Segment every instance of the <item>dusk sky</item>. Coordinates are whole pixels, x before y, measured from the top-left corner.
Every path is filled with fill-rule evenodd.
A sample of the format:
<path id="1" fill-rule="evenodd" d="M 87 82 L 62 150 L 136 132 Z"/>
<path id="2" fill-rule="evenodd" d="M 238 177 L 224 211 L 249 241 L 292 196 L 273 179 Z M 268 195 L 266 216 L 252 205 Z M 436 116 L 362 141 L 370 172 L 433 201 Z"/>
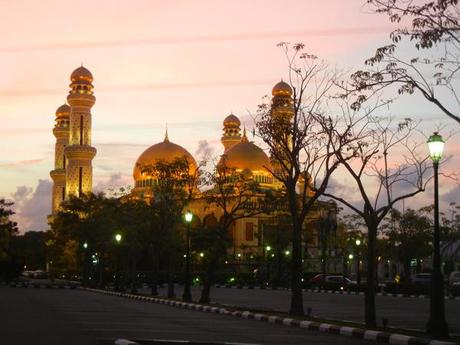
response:
<path id="1" fill-rule="evenodd" d="M 293 0 L 273 1 L 269 0 L 137 1 L 0 0 L 0 30 L 2 37 L 0 44 L 0 107 L 2 144 L 0 151 L 0 196 L 15 201 L 21 231 L 47 229 L 46 220 L 51 204 L 49 171 L 53 169 L 55 139 L 52 133 L 56 108 L 66 101 L 70 73 L 82 63 L 94 76 L 96 103 L 93 109 L 92 145 L 99 151 L 93 161 L 94 175 L 93 187 L 98 190 L 132 184 L 132 170 L 137 157 L 149 146 L 162 140 L 167 122 L 170 140 L 195 154 L 204 140 L 218 155 L 222 148 L 220 143 L 222 120 L 231 112 L 240 117 L 249 129 L 253 126 L 251 117 L 264 95 L 269 94 L 273 85 L 287 76 L 287 67 L 282 51 L 275 45 L 281 41 L 305 43 L 310 52 L 326 60 L 333 66 L 345 70 L 362 68 L 364 59 L 372 55 L 377 47 L 387 43 L 392 26 L 386 17 L 373 14 L 363 6 L 365 0 Z M 394 116 L 426 119 L 421 128 L 428 135 L 440 126 L 454 128 L 459 126 L 421 98 L 410 95 L 395 103 L 389 111 Z M 447 143 L 447 155 L 452 156 L 445 169 L 455 170 L 460 164 L 460 141 L 457 135 Z M 460 188 L 454 182 L 441 182 L 445 202 L 459 199 Z M 342 183 L 339 175 L 335 182 Z"/>

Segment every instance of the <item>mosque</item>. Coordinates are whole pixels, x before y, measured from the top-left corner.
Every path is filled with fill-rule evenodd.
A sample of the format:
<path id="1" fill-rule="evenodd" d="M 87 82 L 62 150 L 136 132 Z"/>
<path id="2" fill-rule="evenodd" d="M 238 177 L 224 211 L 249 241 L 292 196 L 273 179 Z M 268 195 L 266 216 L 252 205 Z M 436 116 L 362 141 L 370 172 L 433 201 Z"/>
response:
<path id="1" fill-rule="evenodd" d="M 82 66 L 72 71 L 70 89 L 66 104 L 59 107 L 56 112 L 56 118 L 53 133 L 56 138 L 55 151 L 55 168 L 50 173 L 53 180 L 52 213 L 56 213 L 62 201 L 73 195 L 78 196 L 92 191 L 92 161 L 97 151 L 91 144 L 91 108 L 95 102 L 93 91 L 93 76 L 89 70 Z M 241 130 L 241 123 L 237 116 L 230 114 L 224 119 L 221 140 L 223 146 L 221 160 L 225 160 L 225 166 L 249 174 L 263 189 L 280 190 L 284 186 L 273 177 L 266 168 L 272 168 L 271 159 L 264 151 L 247 137 L 246 130 Z M 134 165 L 133 173 L 134 187 L 130 193 L 134 197 L 147 199 L 152 197 L 152 187 L 155 182 L 153 178 L 142 170 L 142 166 L 153 166 L 159 161 L 171 162 L 178 158 L 186 158 L 192 170 L 197 170 L 197 164 L 193 156 L 184 148 L 170 140 L 167 131 L 163 140 L 149 147 L 141 153 Z M 264 228 L 274 224 L 274 215 L 262 215 L 236 220 L 232 227 L 233 251 L 239 257 L 264 252 L 266 244 L 263 237 Z M 291 120 L 293 115 L 292 96 L 292 88 L 282 80 L 272 88 L 273 101 L 272 116 Z M 198 195 L 187 208 L 194 214 L 193 227 L 197 228 L 218 221 L 222 214 L 222 210 L 214 208 Z M 314 254 L 318 247 L 317 239 L 306 247 Z M 318 218 L 323 211 L 319 210 L 312 218 Z"/>

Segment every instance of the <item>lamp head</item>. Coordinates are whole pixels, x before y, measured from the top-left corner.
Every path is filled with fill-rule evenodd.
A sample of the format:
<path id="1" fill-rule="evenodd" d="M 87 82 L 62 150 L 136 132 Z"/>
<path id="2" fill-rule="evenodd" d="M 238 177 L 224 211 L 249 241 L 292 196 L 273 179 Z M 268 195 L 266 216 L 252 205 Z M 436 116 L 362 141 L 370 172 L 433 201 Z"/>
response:
<path id="1" fill-rule="evenodd" d="M 271 250 L 271 246 L 266 246 L 266 250 L 269 251 Z"/>
<path id="2" fill-rule="evenodd" d="M 88 248 L 88 243 L 86 242 L 83 243 L 83 248 L 86 249 Z"/>
<path id="3" fill-rule="evenodd" d="M 189 223 L 191 222 L 193 218 L 193 214 L 189 211 L 186 212 L 184 217 L 186 222 Z"/>
<path id="4" fill-rule="evenodd" d="M 430 158 L 436 163 L 440 161 L 442 157 L 444 145 L 444 141 L 441 135 L 438 134 L 438 132 L 434 132 L 429 138 L 427 142 L 428 145 Z"/>
<path id="5" fill-rule="evenodd" d="M 351 261 L 352 260 L 354 256 L 352 255 L 354 254 L 349 254 L 348 257 Z"/>
<path id="6" fill-rule="evenodd" d="M 356 243 L 357 246 L 360 246 L 361 242 L 361 240 L 360 239 L 356 239 L 355 243 Z"/>
<path id="7" fill-rule="evenodd" d="M 115 239 L 117 243 L 121 243 L 120 242 L 122 239 L 122 235 L 118 233 L 115 235 Z"/>

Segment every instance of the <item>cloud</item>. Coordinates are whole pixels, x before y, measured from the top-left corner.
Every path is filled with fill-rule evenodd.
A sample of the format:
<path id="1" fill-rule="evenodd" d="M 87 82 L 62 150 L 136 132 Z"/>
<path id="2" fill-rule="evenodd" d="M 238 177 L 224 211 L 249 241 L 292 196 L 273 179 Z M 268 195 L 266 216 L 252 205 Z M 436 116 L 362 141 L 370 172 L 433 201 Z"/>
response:
<path id="1" fill-rule="evenodd" d="M 5 168 L 13 168 L 22 166 L 26 166 L 38 164 L 44 161 L 46 159 L 43 158 L 39 159 L 24 160 L 8 163 L 0 163 L 0 167 Z"/>
<path id="2" fill-rule="evenodd" d="M 100 180 L 94 185 L 93 190 L 94 193 L 101 193 L 99 192 L 107 193 L 111 191 L 116 191 L 122 187 L 126 187 L 133 184 L 132 176 L 124 175 L 119 172 L 111 175 L 107 178 L 104 178 Z"/>
<path id="3" fill-rule="evenodd" d="M 18 223 L 20 232 L 23 233 L 32 230 L 45 230 L 48 228 L 47 221 L 47 217 L 51 211 L 51 200 L 52 182 L 48 180 L 43 180 L 39 179 L 36 189 L 26 186 L 18 186 L 15 193 L 11 194 L 14 205 L 14 210 L 16 213 L 13 217 Z"/>
<path id="4" fill-rule="evenodd" d="M 207 161 L 212 155 L 214 151 L 214 149 L 209 143 L 207 140 L 200 140 L 198 143 L 198 147 L 195 152 L 195 157 L 196 157 L 200 160 L 202 160 Z"/>

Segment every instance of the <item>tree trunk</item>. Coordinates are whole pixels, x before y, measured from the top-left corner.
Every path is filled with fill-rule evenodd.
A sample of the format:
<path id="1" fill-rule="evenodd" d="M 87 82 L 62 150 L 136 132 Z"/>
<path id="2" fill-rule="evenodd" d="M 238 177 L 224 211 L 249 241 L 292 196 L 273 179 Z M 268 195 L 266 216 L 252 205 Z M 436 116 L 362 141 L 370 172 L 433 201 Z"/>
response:
<path id="1" fill-rule="evenodd" d="M 158 296 L 158 282 L 159 264 L 158 259 L 154 246 L 152 246 L 152 265 L 151 284 L 151 295 L 154 296 Z"/>
<path id="2" fill-rule="evenodd" d="M 174 275 L 172 271 L 169 271 L 168 274 L 168 290 L 167 297 L 170 298 L 175 298 L 174 281 Z"/>
<path id="3" fill-rule="evenodd" d="M 205 278 L 204 276 L 203 288 L 201 294 L 201 296 L 199 302 L 202 303 L 209 304 L 210 302 L 210 295 L 211 287 L 213 283 L 214 279 L 214 274 L 217 266 L 218 258 L 214 257 L 212 258 L 211 258 L 207 268 Z"/>
<path id="4" fill-rule="evenodd" d="M 135 252 L 135 249 L 132 250 L 131 259 L 131 293 L 133 294 L 137 293 L 137 260 Z"/>
<path id="5" fill-rule="evenodd" d="M 376 281 L 376 244 L 377 226 L 373 224 L 368 224 L 368 241 L 367 264 L 367 272 L 366 276 L 367 280 L 365 294 L 365 321 L 366 327 L 374 328 L 377 326 L 376 321 L 376 307 L 375 303 Z"/>
<path id="6" fill-rule="evenodd" d="M 98 282 L 98 288 L 103 288 L 104 286 L 103 268 L 103 266 L 102 253 L 101 253 L 98 264 L 98 275 L 99 273 Z"/>
<path id="7" fill-rule="evenodd" d="M 292 249 L 291 274 L 291 302 L 290 307 L 289 314 L 293 315 L 302 316 L 304 315 L 303 303 L 302 286 L 302 238 L 301 234 L 302 224 L 298 221 L 297 217 L 293 217 L 293 226 Z"/>
<path id="8" fill-rule="evenodd" d="M 411 258 L 407 256 L 409 255 L 404 255 L 404 262 L 403 266 L 404 272 L 404 283 L 410 283 L 411 281 L 411 268 L 410 263 L 411 265 Z"/>

